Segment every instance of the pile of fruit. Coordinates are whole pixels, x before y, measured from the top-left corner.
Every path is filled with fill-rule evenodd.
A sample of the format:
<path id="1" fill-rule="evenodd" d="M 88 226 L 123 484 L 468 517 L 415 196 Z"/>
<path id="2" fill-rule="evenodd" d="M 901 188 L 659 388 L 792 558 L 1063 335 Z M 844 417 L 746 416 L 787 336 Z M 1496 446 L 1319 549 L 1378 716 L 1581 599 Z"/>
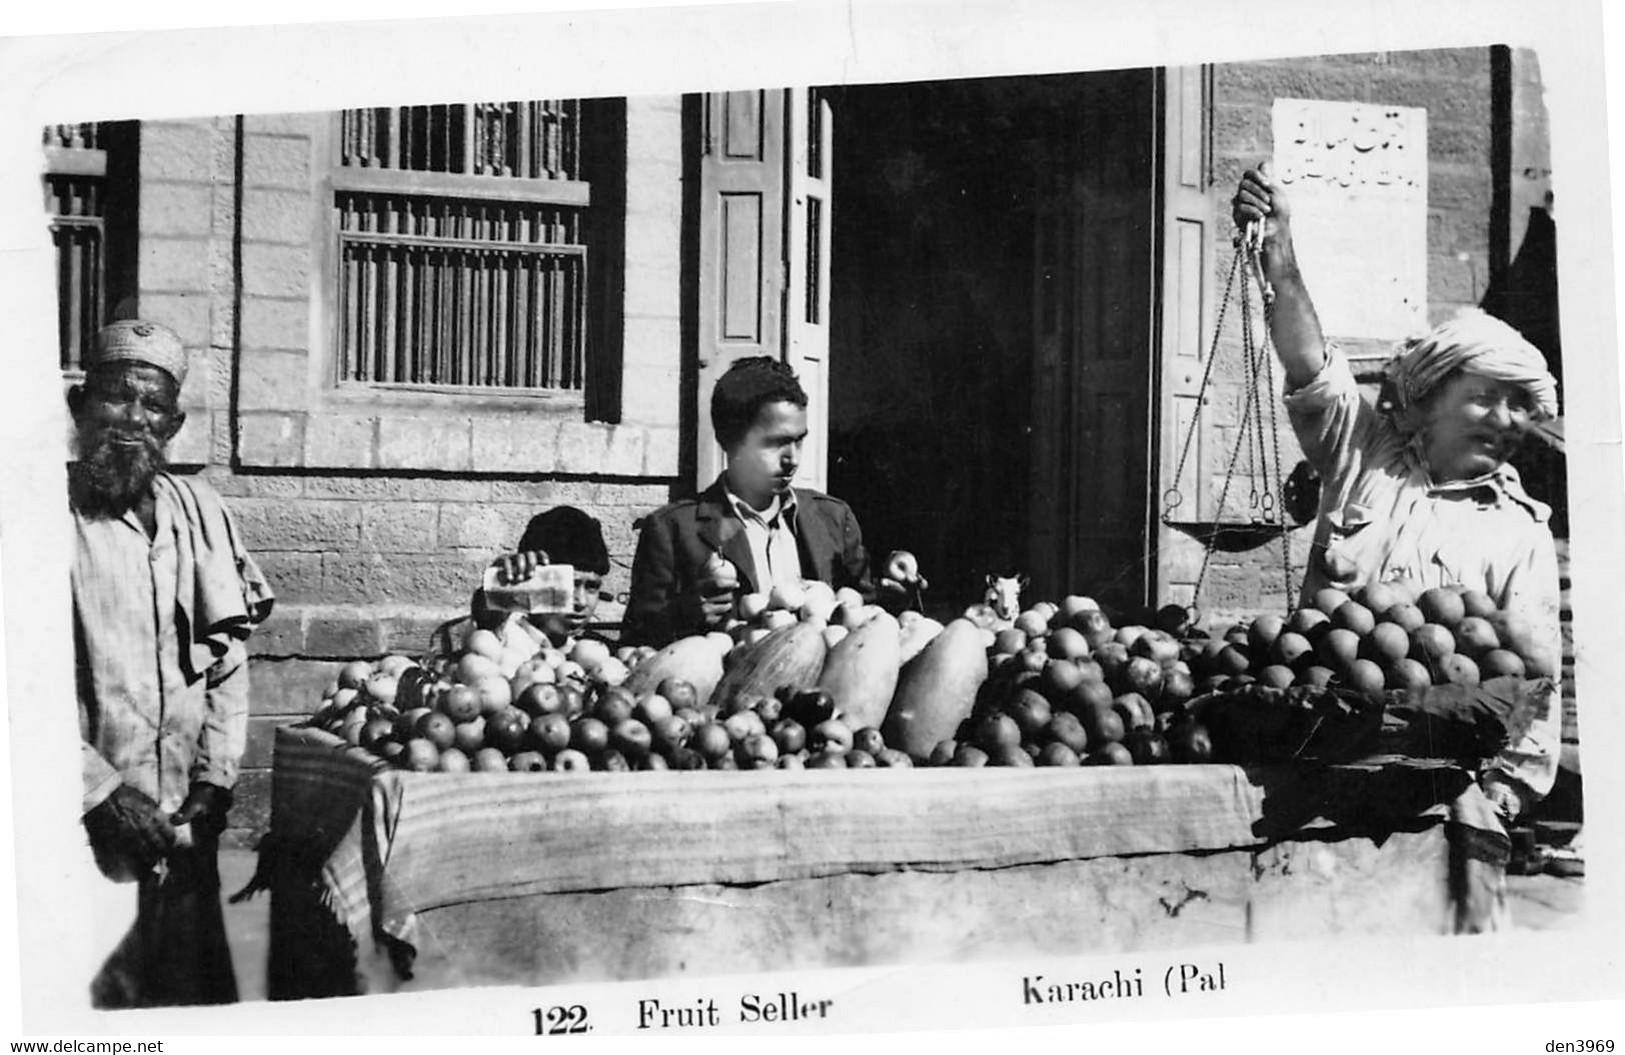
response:
<path id="1" fill-rule="evenodd" d="M 725 630 L 678 640 L 662 650 L 612 647 L 586 638 L 563 652 L 515 622 L 502 635 L 476 629 L 460 654 L 420 664 L 400 655 L 346 665 L 311 721 L 394 764 L 417 771 L 614 771 L 684 769 L 1123 765 L 1222 760 L 1195 699 L 1287 699 L 1324 710 L 1330 694 L 1380 703 L 1386 693 L 1438 684 L 1472 685 L 1481 677 L 1546 673 L 1529 628 L 1472 591 L 1432 590 L 1417 593 L 1385 583 L 1349 595 L 1328 589 L 1287 618 L 1264 616 L 1209 637 L 1186 626 L 1186 611 L 1169 605 L 1143 625 L 1117 626 L 1086 596 L 1034 604 L 1006 624 L 981 605 L 945 625 L 914 611 L 894 616 L 852 592 L 810 582 L 803 587 L 742 596 Z"/>
<path id="2" fill-rule="evenodd" d="M 1203 691 L 1255 681 L 1272 687 L 1337 685 L 1367 695 L 1447 684 L 1470 686 L 1494 677 L 1555 677 L 1555 657 L 1543 655 L 1533 627 L 1520 616 L 1497 610 L 1494 601 L 1480 591 L 1452 587 L 1419 590 L 1393 582 L 1370 584 L 1350 594 L 1334 588 L 1320 589 L 1310 605 L 1283 617 L 1261 616 L 1245 627 L 1233 627 L 1206 642 L 1190 661 Z"/>

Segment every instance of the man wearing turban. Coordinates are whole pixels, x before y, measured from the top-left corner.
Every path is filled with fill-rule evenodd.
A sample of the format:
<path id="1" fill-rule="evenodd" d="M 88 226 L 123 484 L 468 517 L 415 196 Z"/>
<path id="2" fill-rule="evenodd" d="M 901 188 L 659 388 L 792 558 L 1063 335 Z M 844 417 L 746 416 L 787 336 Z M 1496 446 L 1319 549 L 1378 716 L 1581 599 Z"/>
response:
<path id="1" fill-rule="evenodd" d="M 136 884 L 136 921 L 92 983 L 92 1002 L 100 1008 L 231 1002 L 238 998 L 221 911 L 216 854 L 245 745 L 248 707 L 246 638 L 271 610 L 272 594 L 219 499 L 202 481 L 166 473 L 165 450 L 186 419 L 177 402 L 188 364 L 180 338 L 159 324 L 133 320 L 113 323 L 99 333 L 82 382 L 67 397 L 77 432 L 78 458 L 69 468 L 69 500 L 76 542 L 71 574 L 79 719 L 82 738 L 83 820 L 96 861 L 107 878 Z"/>
<path id="2" fill-rule="evenodd" d="M 1530 673 L 1556 677 L 1561 656 L 1558 568 L 1547 506 L 1528 495 L 1508 461 L 1532 423 L 1558 414 L 1556 383 L 1539 352 L 1512 327 L 1479 311 L 1470 311 L 1403 345 L 1389 365 L 1377 404 L 1362 398 L 1344 355 L 1326 342 L 1294 256 L 1288 198 L 1262 167 L 1244 174 L 1232 205 L 1236 225 L 1262 224 L 1261 263 L 1275 294 L 1269 334 L 1285 370 L 1288 415 L 1306 457 L 1322 476 L 1323 490 L 1304 589 L 1306 599 L 1327 586 L 1349 590 L 1372 582 L 1403 582 L 1415 590 L 1459 585 L 1482 591 L 1529 629 Z M 1562 721 L 1554 690 L 1544 718 L 1492 763 L 1481 782 L 1488 797 L 1508 820 L 1551 789 L 1556 773 Z"/>

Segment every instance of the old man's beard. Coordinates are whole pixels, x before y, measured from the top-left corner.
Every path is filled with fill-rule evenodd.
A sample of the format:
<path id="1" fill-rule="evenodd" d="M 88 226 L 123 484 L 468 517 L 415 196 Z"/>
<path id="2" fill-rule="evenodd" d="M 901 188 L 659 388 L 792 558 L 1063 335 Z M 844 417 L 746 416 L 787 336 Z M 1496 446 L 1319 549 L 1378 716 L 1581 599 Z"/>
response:
<path id="1" fill-rule="evenodd" d="M 89 448 L 82 450 L 76 481 L 78 503 L 87 512 L 120 515 L 137 504 L 149 491 L 156 475 L 166 467 L 163 445 L 153 436 L 106 429 L 86 438 Z"/>

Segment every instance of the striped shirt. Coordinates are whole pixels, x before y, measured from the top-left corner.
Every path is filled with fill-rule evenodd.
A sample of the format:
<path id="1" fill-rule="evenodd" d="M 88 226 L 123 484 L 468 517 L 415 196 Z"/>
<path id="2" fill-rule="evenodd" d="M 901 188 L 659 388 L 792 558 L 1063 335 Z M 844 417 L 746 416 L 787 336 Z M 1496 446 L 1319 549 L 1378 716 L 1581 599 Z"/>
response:
<path id="1" fill-rule="evenodd" d="M 233 787 L 247 738 L 248 684 L 245 641 L 251 628 L 270 611 L 271 591 L 245 551 L 219 498 L 202 484 L 161 474 L 154 482 L 156 532 L 151 539 L 134 510 L 120 517 L 90 516 L 72 508 L 76 544 L 71 576 L 85 811 L 103 801 L 122 782 L 149 795 L 167 812 L 178 808 L 193 781 Z"/>

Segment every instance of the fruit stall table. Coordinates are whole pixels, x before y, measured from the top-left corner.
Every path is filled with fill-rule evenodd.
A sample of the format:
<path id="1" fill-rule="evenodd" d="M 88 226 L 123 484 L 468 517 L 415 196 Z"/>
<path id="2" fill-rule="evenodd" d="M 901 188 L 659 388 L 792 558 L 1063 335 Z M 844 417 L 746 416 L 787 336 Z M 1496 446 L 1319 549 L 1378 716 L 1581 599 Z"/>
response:
<path id="1" fill-rule="evenodd" d="M 260 878 L 271 888 L 270 988 L 275 999 L 487 984 L 543 984 L 1032 955 L 1075 955 L 1186 945 L 1324 937 L 1335 934 L 1439 934 L 1487 927 L 1507 852 L 1506 839 L 1468 770 L 1446 763 L 1383 757 L 1354 765 L 1243 767 L 1216 764 L 1018 769 L 906 769 L 708 772 L 448 774 L 403 772 L 317 728 L 283 728 L 276 737 L 271 831 L 262 847 Z"/>

